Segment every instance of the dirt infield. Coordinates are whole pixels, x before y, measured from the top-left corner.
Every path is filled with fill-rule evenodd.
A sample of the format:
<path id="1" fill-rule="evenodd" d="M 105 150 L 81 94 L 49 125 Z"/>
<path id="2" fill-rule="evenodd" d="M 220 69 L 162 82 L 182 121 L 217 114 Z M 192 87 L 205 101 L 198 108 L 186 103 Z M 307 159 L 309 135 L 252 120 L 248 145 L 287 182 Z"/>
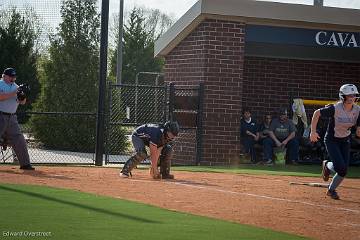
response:
<path id="1" fill-rule="evenodd" d="M 321 183 L 320 178 L 307 178 L 280 176 L 209 173 L 175 172 L 176 180 L 150 180 L 147 170 L 135 170 L 132 179 L 121 179 L 118 174 L 119 170 L 112 168 L 86 167 L 38 167 L 35 172 L 24 172 L 15 166 L 3 165 L 0 169 L 0 183 L 10 183 L 44 185 L 71 189 L 124 199 L 128 199 L 153 205 L 168 209 L 237 222 L 244 224 L 248 224 L 318 239 L 360 239 L 360 180 L 352 179 L 346 179 L 338 190 L 342 200 L 336 201 L 325 197 L 325 188 L 300 185 L 290 185 L 289 182 L 310 182 Z"/>

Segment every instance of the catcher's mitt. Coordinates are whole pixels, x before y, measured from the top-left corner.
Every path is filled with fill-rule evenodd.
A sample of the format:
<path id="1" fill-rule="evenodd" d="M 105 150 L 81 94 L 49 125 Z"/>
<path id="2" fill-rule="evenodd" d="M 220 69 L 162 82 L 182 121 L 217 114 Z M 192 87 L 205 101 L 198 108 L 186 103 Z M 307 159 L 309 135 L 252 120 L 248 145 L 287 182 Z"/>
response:
<path id="1" fill-rule="evenodd" d="M 161 179 L 161 176 L 157 168 L 153 168 L 152 165 L 149 170 L 150 174 L 150 176 L 154 179 Z"/>

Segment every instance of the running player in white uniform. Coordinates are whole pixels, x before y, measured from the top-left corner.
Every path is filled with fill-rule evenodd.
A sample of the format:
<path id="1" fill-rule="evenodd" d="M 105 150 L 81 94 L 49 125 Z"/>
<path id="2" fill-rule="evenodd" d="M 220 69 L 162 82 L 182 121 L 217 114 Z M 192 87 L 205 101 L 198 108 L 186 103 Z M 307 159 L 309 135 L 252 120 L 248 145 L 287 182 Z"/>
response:
<path id="1" fill-rule="evenodd" d="M 311 123 L 310 141 L 314 142 L 318 141 L 320 137 L 316 131 L 316 127 L 320 116 L 322 117 L 329 118 L 329 121 L 326 134 L 324 140 L 325 145 L 331 161 L 324 160 L 322 167 L 322 176 L 324 181 L 328 181 L 330 173 L 335 174 L 328 188 L 327 195 L 334 199 L 339 199 L 336 189 L 341 183 L 346 175 L 349 163 L 350 155 L 350 144 L 351 128 L 356 126 L 356 135 L 360 138 L 360 120 L 359 116 L 360 108 L 356 103 L 359 94 L 355 85 L 351 84 L 346 84 L 340 87 L 339 95 L 340 101 L 334 104 L 332 104 L 316 110 L 313 115 Z"/>

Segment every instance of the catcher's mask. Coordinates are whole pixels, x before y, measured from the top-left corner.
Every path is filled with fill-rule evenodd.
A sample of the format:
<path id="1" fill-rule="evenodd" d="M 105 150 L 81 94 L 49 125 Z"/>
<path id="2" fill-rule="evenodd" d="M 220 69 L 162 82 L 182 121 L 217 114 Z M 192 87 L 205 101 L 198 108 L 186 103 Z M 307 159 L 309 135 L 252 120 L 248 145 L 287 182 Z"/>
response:
<path id="1" fill-rule="evenodd" d="M 175 138 L 178 134 L 180 130 L 179 124 L 177 122 L 169 121 L 164 124 L 164 128 L 167 138 L 171 139 L 171 140 Z"/>
<path id="2" fill-rule="evenodd" d="M 356 86 L 353 84 L 345 84 L 341 86 L 339 92 L 339 97 L 341 101 L 343 101 L 345 100 L 345 96 L 354 95 L 356 99 L 356 101 L 359 97 L 359 93 Z"/>

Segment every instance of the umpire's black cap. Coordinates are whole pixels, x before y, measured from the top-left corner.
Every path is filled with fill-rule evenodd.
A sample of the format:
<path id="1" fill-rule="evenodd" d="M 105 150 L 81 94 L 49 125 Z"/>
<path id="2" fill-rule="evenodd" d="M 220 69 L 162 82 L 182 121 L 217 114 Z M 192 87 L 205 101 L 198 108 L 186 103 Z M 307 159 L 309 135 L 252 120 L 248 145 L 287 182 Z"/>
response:
<path id="1" fill-rule="evenodd" d="M 13 68 L 6 68 L 3 73 L 3 74 L 11 77 L 15 77 L 16 75 L 16 70 Z"/>

